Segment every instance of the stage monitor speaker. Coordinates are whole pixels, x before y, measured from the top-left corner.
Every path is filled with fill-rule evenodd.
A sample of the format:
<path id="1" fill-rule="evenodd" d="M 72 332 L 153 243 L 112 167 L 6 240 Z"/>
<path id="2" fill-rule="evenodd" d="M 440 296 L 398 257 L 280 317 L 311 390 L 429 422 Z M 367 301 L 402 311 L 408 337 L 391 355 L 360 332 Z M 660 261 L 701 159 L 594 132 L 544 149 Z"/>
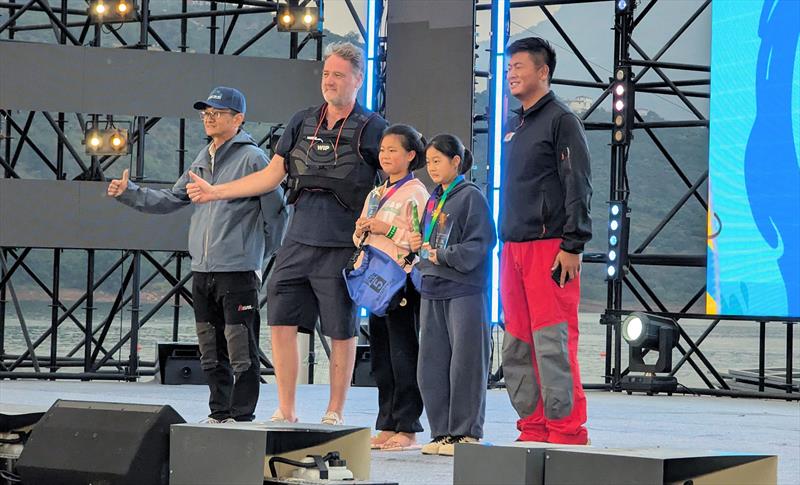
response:
<path id="1" fill-rule="evenodd" d="M 185 422 L 171 406 L 57 400 L 35 426 L 17 464 L 17 470 L 25 485 L 87 485 L 138 485 L 145 484 L 168 485 L 169 429 L 171 425 Z"/>
<path id="2" fill-rule="evenodd" d="M 201 367 L 199 345 L 195 343 L 166 342 L 157 344 L 156 374 L 160 380 L 161 384 L 171 385 L 190 384 L 203 385 L 207 384 L 207 379 Z"/>
<path id="3" fill-rule="evenodd" d="M 358 387 L 376 387 L 377 385 L 371 371 L 371 355 L 370 346 L 368 345 L 357 345 L 356 354 L 356 360 L 351 385 Z"/>
<path id="4" fill-rule="evenodd" d="M 170 485 L 263 485 L 265 478 L 289 478 L 294 467 L 277 462 L 276 471 L 279 477 L 273 477 L 269 468 L 270 458 L 278 456 L 297 461 L 309 455 L 323 456 L 330 452 L 337 451 L 355 477 L 356 482 L 369 479 L 370 461 L 369 429 L 349 426 L 334 426 L 318 424 L 262 423 L 248 423 L 241 422 L 216 424 L 183 424 L 172 427 L 170 438 Z"/>
<path id="5" fill-rule="evenodd" d="M 777 483 L 777 456 L 765 455 L 659 449 L 601 449 L 585 447 L 584 449 L 549 449 L 546 453 L 545 484 L 604 485 L 712 485 L 773 485 Z"/>

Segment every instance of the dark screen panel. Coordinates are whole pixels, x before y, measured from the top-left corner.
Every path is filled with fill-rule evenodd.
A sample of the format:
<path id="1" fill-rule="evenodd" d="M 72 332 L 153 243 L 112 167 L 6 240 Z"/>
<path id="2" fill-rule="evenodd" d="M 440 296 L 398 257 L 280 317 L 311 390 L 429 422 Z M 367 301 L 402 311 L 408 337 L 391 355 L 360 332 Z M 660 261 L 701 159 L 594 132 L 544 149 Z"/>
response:
<path id="1" fill-rule="evenodd" d="M 386 103 L 387 118 L 392 123 L 401 122 L 411 124 L 428 137 L 441 132 L 453 133 L 463 140 L 467 146 L 471 146 L 472 131 L 474 52 L 474 2 L 470 0 L 440 2 L 389 2 L 387 16 L 388 21 Z"/>
<path id="2" fill-rule="evenodd" d="M 4 41 L 0 42 L 0 108 L 38 111 L 138 115 L 153 117 L 190 117 L 196 115 L 192 107 L 195 100 L 204 98 L 214 86 L 224 85 L 238 88 L 246 95 L 248 107 L 247 118 L 252 121 L 284 123 L 298 110 L 321 102 L 320 83 L 321 63 L 314 61 L 146 51 L 125 49 L 97 48 Z"/>
<path id="3" fill-rule="evenodd" d="M 0 179 L 0 246 L 78 249 L 124 249 L 186 251 L 191 207 L 187 207 L 169 215 L 153 215 L 141 213 L 122 204 L 106 195 L 107 182 L 63 181 Z M 170 186 L 144 184 L 158 188 Z"/>

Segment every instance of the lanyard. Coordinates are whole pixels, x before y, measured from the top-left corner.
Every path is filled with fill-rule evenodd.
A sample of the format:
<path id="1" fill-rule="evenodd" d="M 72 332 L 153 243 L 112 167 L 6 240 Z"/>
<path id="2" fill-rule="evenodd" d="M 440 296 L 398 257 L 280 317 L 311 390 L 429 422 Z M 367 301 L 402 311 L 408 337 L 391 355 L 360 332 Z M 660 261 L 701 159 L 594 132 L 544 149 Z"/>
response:
<path id="1" fill-rule="evenodd" d="M 380 200 L 377 210 L 379 210 L 395 193 L 402 185 L 414 178 L 413 172 L 410 173 L 395 183 L 388 191 Z M 388 179 L 387 182 L 388 185 Z"/>
<path id="2" fill-rule="evenodd" d="M 444 204 L 451 190 L 465 179 L 463 175 L 459 175 L 444 191 L 439 199 L 439 202 L 435 210 L 432 210 L 436 200 L 436 195 L 431 195 L 426 205 L 425 226 L 425 232 L 423 240 L 424 243 L 429 242 L 434 226 L 440 215 Z"/>
<path id="3" fill-rule="evenodd" d="M 318 133 L 325 118 L 327 113 L 328 106 L 327 102 L 322 109 L 320 119 L 314 133 L 312 142 L 307 150 L 306 155 L 306 159 L 308 159 L 309 153 L 313 147 L 316 141 Z M 352 108 L 343 120 L 336 138 L 333 149 L 335 161 L 338 161 L 338 155 L 337 150 L 340 137 L 344 126 L 353 110 Z"/>

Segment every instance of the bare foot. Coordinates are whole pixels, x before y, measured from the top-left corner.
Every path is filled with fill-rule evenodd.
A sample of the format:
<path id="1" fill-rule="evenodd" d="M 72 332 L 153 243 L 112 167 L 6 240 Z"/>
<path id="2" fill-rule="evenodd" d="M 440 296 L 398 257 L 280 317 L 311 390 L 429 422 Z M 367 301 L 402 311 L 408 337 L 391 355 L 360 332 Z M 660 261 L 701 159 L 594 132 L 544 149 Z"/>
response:
<path id="1" fill-rule="evenodd" d="M 399 432 L 386 441 L 381 449 L 387 451 L 397 451 L 415 448 L 417 447 L 416 437 L 416 433 L 411 433 Z"/>
<path id="2" fill-rule="evenodd" d="M 393 437 L 396 433 L 392 431 L 384 430 L 379 432 L 376 436 L 370 438 L 371 449 L 381 449 L 386 442 Z"/>

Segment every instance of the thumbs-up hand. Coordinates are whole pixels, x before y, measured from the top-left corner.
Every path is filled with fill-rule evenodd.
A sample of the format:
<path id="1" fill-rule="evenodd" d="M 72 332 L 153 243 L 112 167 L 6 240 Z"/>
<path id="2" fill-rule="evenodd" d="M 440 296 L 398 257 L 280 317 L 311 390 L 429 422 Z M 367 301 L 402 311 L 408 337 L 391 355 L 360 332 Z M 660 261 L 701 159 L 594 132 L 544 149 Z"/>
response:
<path id="1" fill-rule="evenodd" d="M 186 185 L 187 193 L 193 203 L 206 203 L 215 200 L 214 191 L 214 186 L 195 173 L 190 171 L 188 174 L 192 181 Z"/>
<path id="2" fill-rule="evenodd" d="M 115 179 L 111 181 L 108 187 L 107 192 L 108 196 L 114 197 L 118 197 L 123 194 L 128 187 L 129 175 L 129 169 L 124 169 L 121 179 Z"/>

